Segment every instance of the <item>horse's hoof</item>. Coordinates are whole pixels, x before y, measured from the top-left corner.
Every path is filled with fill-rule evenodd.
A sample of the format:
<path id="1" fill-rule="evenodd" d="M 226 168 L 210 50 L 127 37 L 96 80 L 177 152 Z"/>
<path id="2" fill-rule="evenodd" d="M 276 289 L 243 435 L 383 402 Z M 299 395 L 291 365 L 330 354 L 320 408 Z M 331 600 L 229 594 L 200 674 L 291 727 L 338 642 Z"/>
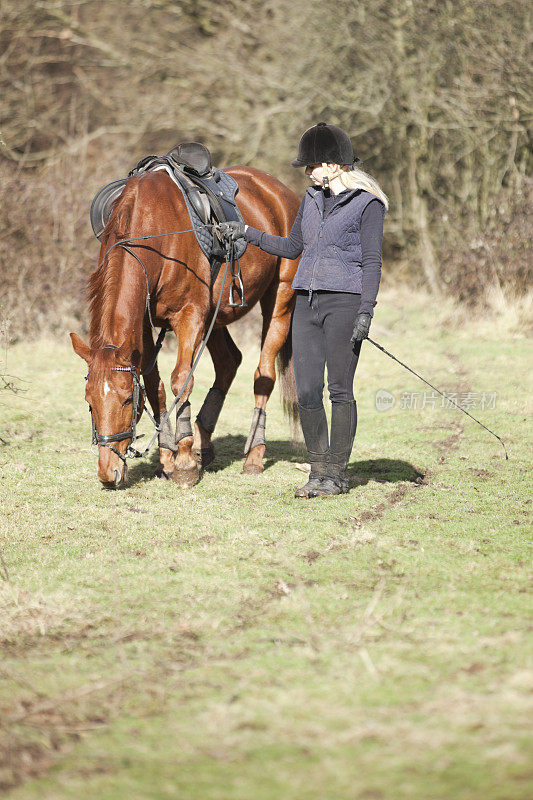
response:
<path id="1" fill-rule="evenodd" d="M 190 488 L 198 483 L 199 479 L 199 470 L 197 466 L 190 469 L 183 469 L 175 468 L 170 477 L 179 487 L 185 489 Z"/>
<path id="2" fill-rule="evenodd" d="M 215 453 L 214 448 L 211 444 L 211 446 L 193 451 L 193 454 L 197 461 L 199 466 L 200 466 L 204 469 L 210 465 L 215 459 Z"/>
<path id="3" fill-rule="evenodd" d="M 244 464 L 242 471 L 243 474 L 251 474 L 256 475 L 260 474 L 264 471 L 264 467 L 253 464 Z"/>

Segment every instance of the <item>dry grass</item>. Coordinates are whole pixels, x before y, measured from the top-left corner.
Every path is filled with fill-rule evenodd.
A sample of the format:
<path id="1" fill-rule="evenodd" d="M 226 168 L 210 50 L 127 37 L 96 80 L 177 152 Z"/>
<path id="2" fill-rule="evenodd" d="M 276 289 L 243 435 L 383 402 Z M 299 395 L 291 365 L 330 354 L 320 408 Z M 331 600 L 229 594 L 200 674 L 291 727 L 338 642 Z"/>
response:
<path id="1" fill-rule="evenodd" d="M 241 452 L 250 414 L 257 343 L 250 345 L 216 432 L 217 461 L 190 493 L 153 479 L 153 461 L 134 465 L 128 489 L 113 493 L 100 490 L 88 446 L 88 421 L 83 399 L 83 366 L 63 344 L 51 340 L 9 348 L 9 363 L 28 384 L 26 395 L 5 395 L 0 474 L 5 491 L 1 501 L 0 544 L 11 582 L 0 584 L 3 657 L 0 690 L 0 780 L 15 800 L 89 798 L 170 797 L 246 800 L 347 798 L 490 800 L 529 798 L 532 785 L 528 767 L 531 669 L 526 600 L 531 510 L 527 444 L 528 345 L 511 315 L 491 324 L 471 317 L 450 330 L 448 300 L 435 309 L 426 294 L 385 287 L 373 326 L 375 339 L 444 389 L 499 390 L 496 409 L 473 412 L 505 439 L 511 459 L 506 463 L 497 442 L 458 412 L 432 410 L 376 412 L 373 392 L 382 386 L 394 393 L 420 388 L 414 378 L 369 345 L 365 346 L 356 379 L 360 420 L 351 469 L 352 492 L 331 502 L 297 503 L 291 492 L 303 481 L 302 454 L 291 446 L 275 399 L 268 408 L 268 467 L 261 478 L 240 475 Z M 202 361 L 192 401 L 195 408 L 212 381 L 208 360 Z M 162 353 L 162 374 L 169 376 L 174 356 L 171 347 Z M 57 440 L 56 420 L 63 422 L 63 436 Z"/>
<path id="2" fill-rule="evenodd" d="M 5 646 L 26 641 L 31 638 L 47 636 L 52 628 L 60 629 L 63 621 L 73 616 L 73 610 L 65 606 L 65 598 L 57 597 L 45 597 L 41 594 L 24 591 L 5 580 L 0 586 L 0 616 L 2 620 L 2 626 L 0 632 L 0 645 Z M 79 615 L 79 619 L 83 619 L 83 615 Z"/>

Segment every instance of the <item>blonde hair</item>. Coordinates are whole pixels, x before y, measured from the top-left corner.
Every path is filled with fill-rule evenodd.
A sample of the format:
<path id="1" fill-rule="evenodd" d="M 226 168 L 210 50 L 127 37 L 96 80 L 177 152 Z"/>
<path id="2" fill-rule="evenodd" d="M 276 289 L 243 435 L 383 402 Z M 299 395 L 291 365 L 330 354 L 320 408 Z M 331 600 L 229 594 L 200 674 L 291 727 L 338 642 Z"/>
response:
<path id="1" fill-rule="evenodd" d="M 331 171 L 327 168 L 327 164 L 323 163 L 327 175 L 331 179 L 338 176 L 343 185 L 348 189 L 362 189 L 375 195 L 384 203 L 386 210 L 389 210 L 389 200 L 387 196 L 374 178 L 359 167 L 354 165 L 337 165 L 335 169 Z"/>

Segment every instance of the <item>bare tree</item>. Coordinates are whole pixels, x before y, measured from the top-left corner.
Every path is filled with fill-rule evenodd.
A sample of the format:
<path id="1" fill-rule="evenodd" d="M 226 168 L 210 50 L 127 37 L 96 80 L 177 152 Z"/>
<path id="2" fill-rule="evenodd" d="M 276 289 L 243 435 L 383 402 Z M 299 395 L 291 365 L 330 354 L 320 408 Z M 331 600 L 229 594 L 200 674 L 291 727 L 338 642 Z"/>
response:
<path id="1" fill-rule="evenodd" d="M 502 296 L 525 291 L 532 262 L 519 231 L 531 222 L 526 209 L 531 165 L 531 20 L 526 0 L 443 0 L 438 4 L 415 0 L 185 0 L 108 0 L 0 0 L 0 90 L 4 99 L 0 113 L 2 282 L 0 300 L 8 304 L 18 326 L 60 326 L 84 309 L 83 286 L 95 253 L 87 212 L 93 194 L 104 182 L 124 175 L 144 154 L 165 152 L 179 141 L 200 140 L 209 145 L 216 165 L 252 164 L 279 176 L 300 192 L 307 185 L 302 174 L 290 167 L 302 131 L 321 119 L 339 124 L 351 133 L 358 155 L 391 198 L 384 249 L 391 273 L 397 264 L 414 282 L 426 284 L 437 296 L 462 282 L 460 297 L 482 299 L 487 287 L 498 287 Z M 23 316 L 21 297 L 32 309 L 31 320 Z"/>

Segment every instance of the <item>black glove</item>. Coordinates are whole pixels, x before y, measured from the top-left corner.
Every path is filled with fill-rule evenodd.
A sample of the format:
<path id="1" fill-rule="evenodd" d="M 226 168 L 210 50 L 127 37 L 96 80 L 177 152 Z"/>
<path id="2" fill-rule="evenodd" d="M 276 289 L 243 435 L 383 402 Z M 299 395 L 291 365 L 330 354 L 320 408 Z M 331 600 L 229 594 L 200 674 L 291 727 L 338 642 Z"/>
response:
<path id="1" fill-rule="evenodd" d="M 244 238 L 245 234 L 245 223 L 238 221 L 230 221 L 217 224 L 217 228 L 224 238 L 234 242 L 239 239 Z"/>
<path id="2" fill-rule="evenodd" d="M 353 347 L 359 342 L 361 342 L 368 337 L 370 327 L 372 319 L 370 313 L 361 313 L 357 315 L 354 326 L 353 334 L 350 341 Z"/>

